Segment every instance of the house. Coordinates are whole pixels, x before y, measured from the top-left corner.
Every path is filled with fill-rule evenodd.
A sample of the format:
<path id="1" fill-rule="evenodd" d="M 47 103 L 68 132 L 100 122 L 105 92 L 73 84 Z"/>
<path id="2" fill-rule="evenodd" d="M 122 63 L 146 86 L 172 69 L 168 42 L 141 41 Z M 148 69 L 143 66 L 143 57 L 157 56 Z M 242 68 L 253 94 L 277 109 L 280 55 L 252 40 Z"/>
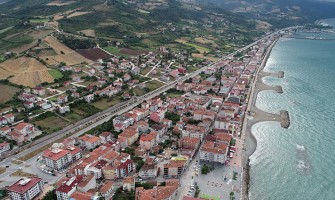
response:
<path id="1" fill-rule="evenodd" d="M 57 103 L 59 104 L 63 104 L 67 102 L 68 102 L 68 97 L 66 95 L 62 95 L 58 97 L 57 98 Z"/>
<path id="2" fill-rule="evenodd" d="M 58 109 L 59 113 L 62 114 L 67 113 L 65 112 L 70 112 L 70 107 L 68 106 L 59 106 Z"/>
<path id="3" fill-rule="evenodd" d="M 99 136 L 101 140 L 102 143 L 104 143 L 112 141 L 112 136 L 111 138 L 112 133 L 110 132 L 101 132 L 103 133 L 99 134 Z"/>
<path id="4" fill-rule="evenodd" d="M 129 177 L 124 177 L 123 182 L 123 187 L 122 185 L 123 190 L 130 191 L 135 190 L 135 178 L 132 176 L 127 176 Z"/>
<path id="5" fill-rule="evenodd" d="M 107 161 L 103 160 L 99 160 L 90 165 L 89 166 L 87 170 L 85 170 L 85 173 L 86 175 L 90 174 L 94 174 L 95 178 L 95 179 L 99 179 L 103 177 L 103 175 L 102 171 L 103 167 L 107 165 L 108 163 Z"/>
<path id="6" fill-rule="evenodd" d="M 138 130 L 136 126 L 132 126 L 130 127 L 129 127 L 121 133 L 118 137 L 119 138 L 126 138 L 127 140 L 128 145 L 131 145 L 136 142 L 139 136 Z"/>
<path id="7" fill-rule="evenodd" d="M 56 192 L 57 200 L 69 200 L 71 195 L 76 191 L 77 187 L 77 186 L 83 178 L 83 176 L 79 175 L 77 175 L 70 178 L 66 178 L 62 179 L 55 185 L 59 186 L 56 188 Z"/>
<path id="8" fill-rule="evenodd" d="M 132 78 L 131 77 L 129 74 L 125 74 L 123 77 L 123 81 L 127 82 L 128 81 Z"/>
<path id="9" fill-rule="evenodd" d="M 47 166 L 53 169 L 58 170 L 64 169 L 66 168 L 73 162 L 71 153 L 67 150 L 58 148 L 52 148 L 44 151 L 43 156 L 46 166 Z"/>
<path id="10" fill-rule="evenodd" d="M 11 128 L 10 128 L 7 126 L 0 128 L 0 136 L 5 137 L 7 137 L 5 136 L 11 132 Z"/>
<path id="11" fill-rule="evenodd" d="M 84 95 L 84 100 L 88 103 L 89 103 L 94 100 L 94 94 L 89 94 L 85 96 Z"/>
<path id="12" fill-rule="evenodd" d="M 39 103 L 38 101 L 38 105 L 44 110 L 46 110 L 52 107 L 52 104 L 48 102 L 44 101 L 40 101 Z"/>
<path id="13" fill-rule="evenodd" d="M 101 144 L 101 139 L 99 137 L 88 134 L 84 135 L 78 138 L 78 141 L 81 147 L 83 147 L 87 149 L 93 149 Z"/>
<path id="14" fill-rule="evenodd" d="M 45 94 L 45 89 L 42 87 L 37 87 L 32 89 L 32 93 L 40 96 L 44 96 Z"/>
<path id="15" fill-rule="evenodd" d="M 173 70 L 168 74 L 174 78 L 178 78 L 179 73 L 178 70 Z"/>
<path id="16" fill-rule="evenodd" d="M 139 177 L 141 177 L 143 179 L 153 179 L 157 177 L 158 173 L 158 168 L 154 161 L 154 159 L 149 157 L 150 158 L 147 158 L 144 164 L 139 171 Z"/>
<path id="17" fill-rule="evenodd" d="M 15 120 L 15 116 L 12 114 L 7 114 L 2 117 L 6 118 L 7 122 L 9 123 L 13 123 Z"/>
<path id="18" fill-rule="evenodd" d="M 114 164 L 116 167 L 116 177 L 118 178 L 122 178 L 128 176 L 128 174 L 132 172 L 135 168 L 134 162 L 130 159 L 130 154 L 128 158 L 124 158 L 123 156 L 119 156 L 119 159 L 118 157 L 117 162 L 114 162 Z"/>
<path id="19" fill-rule="evenodd" d="M 34 102 L 36 101 L 36 97 L 35 96 L 31 94 L 24 93 L 18 96 L 18 97 L 21 101 L 25 101 Z"/>
<path id="20" fill-rule="evenodd" d="M 23 143 L 24 139 L 24 135 L 21 133 L 15 130 L 12 131 L 6 135 L 6 138 L 10 140 L 15 140 L 18 145 L 21 145 Z"/>
<path id="21" fill-rule="evenodd" d="M 178 70 L 179 73 L 182 74 L 186 74 L 187 70 L 183 67 L 179 67 Z"/>
<path id="22" fill-rule="evenodd" d="M 212 119 L 210 120 L 214 121 L 216 114 L 215 112 L 210 111 L 202 109 L 197 109 L 199 110 L 195 110 L 193 113 L 193 119 L 196 120 L 202 120 L 207 118 L 208 119 Z"/>
<path id="23" fill-rule="evenodd" d="M 91 199 L 95 196 L 92 196 L 92 193 L 86 192 L 85 193 L 83 192 L 76 191 L 70 196 L 70 200 L 93 200 Z"/>
<path id="24" fill-rule="evenodd" d="M 0 127 L 2 125 L 6 125 L 8 122 L 6 118 L 1 116 L 0 117 Z"/>
<path id="25" fill-rule="evenodd" d="M 186 125 L 184 130 L 182 130 L 182 137 L 187 137 L 198 138 L 202 141 L 204 136 L 206 132 L 206 129 L 203 127 L 190 124 L 189 124 L 187 125 Z"/>
<path id="26" fill-rule="evenodd" d="M 123 125 L 124 129 L 123 130 L 128 127 L 133 123 L 132 119 L 130 119 L 127 117 L 123 115 L 120 115 L 116 117 L 113 120 L 113 125 L 115 129 L 116 128 L 121 129 L 122 125 L 121 127 L 115 127 L 116 125 L 116 124 L 120 124 Z M 119 126 L 121 125 L 118 125 Z"/>
<path id="27" fill-rule="evenodd" d="M 25 102 L 24 101 L 24 106 L 26 109 L 30 109 L 34 107 L 34 103 L 32 102 L 27 102 L 29 101 Z"/>
<path id="28" fill-rule="evenodd" d="M 1 142 L 0 145 L 0 155 L 5 152 L 9 150 L 10 150 L 10 143 L 6 142 Z"/>
<path id="29" fill-rule="evenodd" d="M 151 120 L 158 123 L 161 122 L 164 118 L 165 117 L 165 113 L 166 111 L 162 109 L 158 110 L 156 112 L 152 112 L 150 115 L 150 120 Z"/>
<path id="30" fill-rule="evenodd" d="M 74 162 L 82 158 L 82 150 L 79 148 L 73 145 L 67 145 L 66 147 L 66 151 L 67 149 L 70 153 L 72 157 L 72 162 Z"/>
<path id="31" fill-rule="evenodd" d="M 43 192 L 43 181 L 41 178 L 35 177 L 31 177 L 29 178 L 22 178 L 7 188 L 7 192 L 11 200 L 32 200 L 34 199 Z"/>
<path id="32" fill-rule="evenodd" d="M 83 176 L 82 180 L 79 182 L 77 186 L 77 190 L 81 192 L 86 192 L 91 189 L 95 189 L 97 185 L 96 182 L 96 180 L 93 174 L 87 176 Z"/>
<path id="33" fill-rule="evenodd" d="M 107 198 L 111 195 L 113 190 L 115 186 L 114 187 L 114 182 L 109 180 L 108 180 L 104 182 L 99 190 L 100 195 L 106 199 Z"/>
<path id="34" fill-rule="evenodd" d="M 143 149 L 148 151 L 149 150 L 155 145 L 156 141 L 157 133 L 155 132 L 150 132 L 149 134 L 145 134 L 141 135 L 140 140 L 140 147 Z"/>
<path id="35" fill-rule="evenodd" d="M 139 121 L 134 125 L 137 126 L 139 133 L 140 134 L 142 134 L 148 132 L 149 128 L 149 124 L 145 121 Z"/>
<path id="36" fill-rule="evenodd" d="M 34 126 L 34 125 L 28 123 L 22 122 L 18 124 L 13 128 L 24 136 L 28 136 L 26 135 L 33 133 L 35 131 Z"/>
<path id="37" fill-rule="evenodd" d="M 164 164 L 163 171 L 163 177 L 168 178 L 177 178 L 181 177 L 182 174 L 184 170 L 185 164 L 186 166 L 186 161 L 184 160 L 170 160 L 169 163 Z"/>

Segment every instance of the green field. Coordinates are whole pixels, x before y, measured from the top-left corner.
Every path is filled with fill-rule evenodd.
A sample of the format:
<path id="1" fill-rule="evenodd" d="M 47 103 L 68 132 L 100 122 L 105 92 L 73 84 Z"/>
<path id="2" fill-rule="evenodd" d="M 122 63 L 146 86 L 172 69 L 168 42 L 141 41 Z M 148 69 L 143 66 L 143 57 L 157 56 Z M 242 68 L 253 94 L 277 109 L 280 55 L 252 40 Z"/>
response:
<path id="1" fill-rule="evenodd" d="M 141 13 L 145 14 L 149 14 L 150 12 L 145 10 L 139 9 L 138 11 Z"/>
<path id="2" fill-rule="evenodd" d="M 76 122 L 81 120 L 82 119 L 84 118 L 76 113 L 72 112 L 69 113 L 67 113 L 64 117 L 72 122 Z"/>
<path id="3" fill-rule="evenodd" d="M 201 193 L 200 198 L 211 200 L 220 200 L 220 197 L 216 196 L 211 196 L 207 194 L 202 194 Z"/>
<path id="4" fill-rule="evenodd" d="M 28 44 L 32 43 L 34 41 L 33 38 L 33 37 L 27 35 L 21 34 L 19 34 L 14 36 L 9 39 L 0 39 L 0 52 L 3 51 L 7 51 L 14 48 L 22 46 Z"/>
<path id="5" fill-rule="evenodd" d="M 92 105 L 101 110 L 107 109 L 107 108 L 115 105 L 121 102 L 121 98 L 116 96 L 108 99 L 105 98 L 100 100 L 93 103 L 92 104 Z"/>
<path id="6" fill-rule="evenodd" d="M 55 79 L 59 79 L 63 77 L 63 75 L 60 71 L 56 69 L 51 69 L 53 70 L 48 70 L 49 74 Z"/>
<path id="7" fill-rule="evenodd" d="M 147 67 L 143 69 L 140 71 L 141 76 L 142 75 L 146 75 L 152 68 L 153 67 Z"/>
<path id="8" fill-rule="evenodd" d="M 112 46 L 106 46 L 108 47 L 104 47 L 102 48 L 112 54 L 118 54 L 120 51 L 120 49 L 116 47 Z"/>
<path id="9" fill-rule="evenodd" d="M 15 26 L 11 26 L 0 30 L 0 34 L 1 34 L 13 28 Z"/>
<path id="10" fill-rule="evenodd" d="M 31 19 L 29 20 L 31 24 L 32 23 L 40 23 L 49 22 L 50 21 L 49 18 L 34 18 L 36 19 Z"/>
<path id="11" fill-rule="evenodd" d="M 165 84 L 161 82 L 156 80 L 151 80 L 153 81 L 149 81 L 144 84 L 146 84 L 146 88 L 147 88 L 151 91 L 161 87 L 164 85 L 165 85 Z"/>
<path id="12" fill-rule="evenodd" d="M 1 55 L 0 56 L 0 62 L 4 61 L 5 60 L 5 56 Z"/>
<path id="13" fill-rule="evenodd" d="M 48 133 L 52 133 L 62 129 L 63 128 L 69 125 L 70 124 L 66 121 L 60 118 L 54 114 L 54 115 L 51 116 L 39 121 L 33 121 L 33 123 L 37 126 L 39 126 L 43 129 L 42 130 L 47 132 Z"/>

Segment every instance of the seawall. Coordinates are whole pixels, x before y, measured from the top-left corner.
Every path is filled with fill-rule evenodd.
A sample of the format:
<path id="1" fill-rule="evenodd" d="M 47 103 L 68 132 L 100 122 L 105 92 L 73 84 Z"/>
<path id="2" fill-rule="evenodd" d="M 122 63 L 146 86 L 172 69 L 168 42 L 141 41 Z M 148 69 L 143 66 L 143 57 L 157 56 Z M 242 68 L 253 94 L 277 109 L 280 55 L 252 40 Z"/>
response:
<path id="1" fill-rule="evenodd" d="M 289 112 L 285 110 L 281 110 L 280 112 L 281 124 L 282 127 L 287 129 L 290 125 L 290 123 Z"/>
<path id="2" fill-rule="evenodd" d="M 278 93 L 283 93 L 283 90 L 281 86 L 275 86 L 275 91 Z"/>

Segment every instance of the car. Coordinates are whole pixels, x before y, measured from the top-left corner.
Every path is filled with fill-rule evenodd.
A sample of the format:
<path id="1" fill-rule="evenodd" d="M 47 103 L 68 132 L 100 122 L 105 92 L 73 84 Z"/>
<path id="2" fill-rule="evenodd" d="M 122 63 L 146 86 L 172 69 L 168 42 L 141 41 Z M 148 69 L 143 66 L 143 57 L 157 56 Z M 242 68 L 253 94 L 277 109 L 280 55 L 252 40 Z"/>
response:
<path id="1" fill-rule="evenodd" d="M 22 170 L 22 167 L 17 168 L 20 170 Z"/>
<path id="2" fill-rule="evenodd" d="M 190 190 L 187 192 L 192 194 L 193 192 L 194 191 Z"/>
<path id="3" fill-rule="evenodd" d="M 4 166 L 7 168 L 9 168 L 9 165 Z"/>

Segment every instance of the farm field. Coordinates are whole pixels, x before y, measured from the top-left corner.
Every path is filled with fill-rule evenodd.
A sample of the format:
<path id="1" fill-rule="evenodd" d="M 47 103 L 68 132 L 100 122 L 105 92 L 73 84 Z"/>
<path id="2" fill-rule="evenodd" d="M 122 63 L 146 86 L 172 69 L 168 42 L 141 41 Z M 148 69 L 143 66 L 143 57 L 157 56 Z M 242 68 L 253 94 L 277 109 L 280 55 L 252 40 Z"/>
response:
<path id="1" fill-rule="evenodd" d="M 15 93 L 20 91 L 20 89 L 12 86 L 10 86 L 3 84 L 0 83 L 0 89 L 1 93 L 0 98 L 0 103 L 2 104 L 10 100 L 15 94 Z"/>
<path id="2" fill-rule="evenodd" d="M 34 124 L 38 127 L 38 126 L 42 127 L 42 130 L 46 131 L 48 133 L 52 133 L 62 129 L 63 128 L 71 124 L 63 119 L 62 119 L 55 115 L 53 115 L 51 116 L 39 121 L 33 121 Z"/>
<path id="3" fill-rule="evenodd" d="M 178 40 L 174 40 L 177 42 L 188 46 L 193 47 L 199 51 L 201 53 L 209 52 L 211 50 L 207 48 L 196 44 L 191 43 L 183 39 L 176 39 Z"/>
<path id="4" fill-rule="evenodd" d="M 51 69 L 53 70 L 48 70 L 49 74 L 55 79 L 59 79 L 63 77 L 63 75 L 60 71 L 56 69 Z"/>
<path id="5" fill-rule="evenodd" d="M 111 55 L 102 50 L 98 48 L 93 48 L 89 49 L 81 49 L 77 50 L 77 54 L 78 53 L 88 59 L 95 61 L 99 59 L 103 59 L 110 58 L 111 56 Z"/>
<path id="6" fill-rule="evenodd" d="M 47 67 L 46 67 L 38 61 L 36 59 L 27 57 L 20 57 L 20 58 L 8 60 L 2 63 L 0 63 L 0 79 L 4 79 L 9 78 L 9 82 L 10 81 L 16 84 L 21 85 L 32 87 L 34 87 L 44 82 L 48 82 L 50 83 L 54 81 L 54 78 L 49 74 L 48 69 Z"/>
<path id="7" fill-rule="evenodd" d="M 79 54 L 58 41 L 58 40 L 50 36 L 49 36 L 44 39 L 44 40 L 57 54 L 58 55 L 51 56 L 47 56 L 41 57 L 47 64 L 52 65 L 56 65 L 62 62 L 66 63 L 68 65 L 74 65 L 79 64 L 84 62 L 91 63 L 93 62 L 84 57 Z"/>
<path id="8" fill-rule="evenodd" d="M 103 110 L 115 105 L 121 102 L 122 101 L 120 97 L 116 96 L 113 97 L 108 99 L 105 98 L 100 100 L 93 103 L 91 104 L 101 110 Z"/>
<path id="9" fill-rule="evenodd" d="M 96 35 L 95 36 L 95 31 L 92 29 L 88 29 L 84 30 L 78 31 L 78 33 L 81 33 L 88 37 L 95 37 Z"/>
<path id="10" fill-rule="evenodd" d="M 220 59 L 220 58 L 212 56 L 205 56 L 202 54 L 192 54 L 193 57 L 202 59 L 206 59 L 212 61 L 216 61 Z"/>
<path id="11" fill-rule="evenodd" d="M 79 11 L 75 11 L 77 12 L 72 13 L 66 17 L 69 18 L 70 18 L 79 16 L 91 13 L 89 12 L 83 11 L 85 12 Z"/>

